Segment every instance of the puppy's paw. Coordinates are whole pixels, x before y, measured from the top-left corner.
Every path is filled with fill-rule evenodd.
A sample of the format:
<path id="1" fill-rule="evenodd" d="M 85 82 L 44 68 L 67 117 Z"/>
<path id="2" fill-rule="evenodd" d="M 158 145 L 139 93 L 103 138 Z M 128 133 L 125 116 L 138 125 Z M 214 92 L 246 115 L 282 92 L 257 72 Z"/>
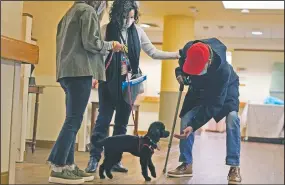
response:
<path id="1" fill-rule="evenodd" d="M 156 177 L 156 172 L 152 172 L 151 175 L 152 177 L 156 178 L 157 176 Z"/>
<path id="2" fill-rule="evenodd" d="M 151 181 L 151 178 L 149 177 L 145 177 L 145 181 Z"/>
<path id="3" fill-rule="evenodd" d="M 111 174 L 106 174 L 109 179 L 113 179 L 113 175 Z"/>
<path id="4" fill-rule="evenodd" d="M 105 179 L 105 176 L 104 175 L 100 175 L 100 179 Z"/>

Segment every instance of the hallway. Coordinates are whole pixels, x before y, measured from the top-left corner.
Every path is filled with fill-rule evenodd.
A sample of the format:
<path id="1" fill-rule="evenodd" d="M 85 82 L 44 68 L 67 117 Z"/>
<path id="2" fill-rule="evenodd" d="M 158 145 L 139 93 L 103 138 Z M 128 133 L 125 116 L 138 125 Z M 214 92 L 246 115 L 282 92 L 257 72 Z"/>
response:
<path id="1" fill-rule="evenodd" d="M 224 165 L 225 153 L 226 149 L 225 144 L 225 134 L 213 133 L 206 132 L 199 136 L 196 136 L 194 151 L 194 167 L 193 165 L 194 175 L 192 178 L 166 178 L 166 176 L 161 173 L 164 165 L 167 148 L 167 143 L 162 141 L 162 151 L 156 151 L 153 157 L 153 161 L 156 167 L 158 178 L 153 179 L 151 183 L 158 184 L 227 184 L 227 179 L 228 167 Z M 243 180 L 242 184 L 284 184 L 284 145 L 242 142 L 241 155 L 241 173 Z M 49 153 L 50 149 L 36 149 L 36 153 L 32 155 L 29 147 L 26 162 L 17 164 L 16 175 L 16 184 L 45 184 L 48 182 L 49 168 L 45 161 Z M 129 154 L 124 154 L 123 163 L 129 170 L 128 174 L 122 174 L 114 173 L 114 178 L 111 180 L 100 180 L 97 173 L 93 182 L 86 184 L 145 184 L 144 180 L 141 174 L 139 159 Z M 178 143 L 175 141 L 172 146 L 168 169 L 176 167 L 179 153 Z M 76 152 L 76 159 L 78 166 L 84 169 L 88 161 L 89 154 L 86 152 Z"/>

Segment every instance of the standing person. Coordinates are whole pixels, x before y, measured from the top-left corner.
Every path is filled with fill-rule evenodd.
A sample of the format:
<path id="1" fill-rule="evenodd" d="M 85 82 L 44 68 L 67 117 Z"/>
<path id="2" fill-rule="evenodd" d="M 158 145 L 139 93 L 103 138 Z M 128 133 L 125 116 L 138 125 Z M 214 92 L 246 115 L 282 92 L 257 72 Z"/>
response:
<path id="1" fill-rule="evenodd" d="M 128 47 L 128 57 L 130 61 L 130 65 L 122 65 L 121 61 L 122 53 L 117 53 L 113 55 L 110 65 L 106 71 L 107 81 L 99 84 L 99 114 L 94 128 L 92 132 L 91 142 L 90 159 L 86 171 L 90 173 L 96 171 L 103 149 L 102 147 L 96 145 L 96 141 L 100 140 L 106 137 L 114 111 L 116 110 L 114 132 L 113 130 L 113 135 L 122 135 L 126 134 L 131 108 L 122 92 L 122 82 L 126 80 L 126 75 L 130 69 L 132 72 L 132 79 L 139 76 L 139 66 L 141 49 L 149 56 L 154 59 L 179 59 L 179 52 L 164 52 L 156 49 L 147 36 L 143 29 L 136 25 L 139 18 L 139 14 L 138 7 L 135 1 L 131 0 L 115 0 L 110 11 L 110 21 L 107 25 L 102 27 L 102 35 L 105 34 L 105 40 L 115 40 L 122 43 Z M 128 170 L 119 163 L 113 167 L 113 171 L 122 172 L 127 172 Z M 106 63 L 110 58 L 110 53 L 106 60 Z M 136 99 L 132 99 L 133 103 Z"/>
<path id="2" fill-rule="evenodd" d="M 230 184 L 241 183 L 240 167 L 240 121 L 238 116 L 239 106 L 239 77 L 228 63 L 226 59 L 226 46 L 216 38 L 209 39 L 192 41 L 189 41 L 181 51 L 181 57 L 179 61 L 179 66 L 175 71 L 178 82 L 189 86 L 180 115 L 181 119 L 181 134 L 177 134 L 173 137 L 180 139 L 180 156 L 179 160 L 182 164 L 174 170 L 168 172 L 168 176 L 173 177 L 179 177 L 192 176 L 192 165 L 193 161 L 192 150 L 194 142 L 194 132 L 208 122 L 212 117 L 218 122 L 224 117 L 226 117 L 226 134 L 227 132 L 226 143 L 227 150 L 226 165 L 230 166 L 228 178 Z"/>
<path id="3" fill-rule="evenodd" d="M 64 124 L 47 161 L 51 164 L 51 172 L 48 182 L 66 184 L 81 184 L 87 181 L 92 181 L 94 176 L 87 174 L 76 166 L 74 160 L 74 151 L 76 135 L 80 127 L 91 91 L 92 77 L 101 80 L 105 80 L 104 62 L 102 54 L 107 53 L 108 50 L 118 51 L 122 48 L 121 44 L 115 41 L 102 41 L 100 31 L 100 19 L 106 7 L 106 1 L 81 1 L 75 3 L 67 12 L 58 24 L 56 42 L 56 78 L 65 92 L 66 116 Z"/>

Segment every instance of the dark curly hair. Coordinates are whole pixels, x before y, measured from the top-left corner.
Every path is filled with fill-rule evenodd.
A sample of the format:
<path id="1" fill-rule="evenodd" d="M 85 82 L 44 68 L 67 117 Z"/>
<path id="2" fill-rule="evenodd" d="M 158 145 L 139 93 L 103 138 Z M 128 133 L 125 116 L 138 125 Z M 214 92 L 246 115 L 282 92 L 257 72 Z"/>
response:
<path id="1" fill-rule="evenodd" d="M 128 13 L 132 10 L 136 11 L 135 12 L 134 19 L 135 19 L 135 23 L 138 23 L 140 14 L 139 13 L 138 7 L 137 3 L 133 0 L 115 0 L 113 3 L 109 13 L 109 18 L 110 22 L 117 24 L 117 25 L 121 31 L 122 28 L 124 23 L 123 21 L 128 17 Z"/>

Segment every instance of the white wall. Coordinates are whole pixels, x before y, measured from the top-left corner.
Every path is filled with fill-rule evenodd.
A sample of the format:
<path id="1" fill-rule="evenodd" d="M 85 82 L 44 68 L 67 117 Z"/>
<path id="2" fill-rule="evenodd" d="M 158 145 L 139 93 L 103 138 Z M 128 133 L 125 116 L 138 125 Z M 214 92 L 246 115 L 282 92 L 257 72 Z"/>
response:
<path id="1" fill-rule="evenodd" d="M 147 79 L 144 84 L 145 88 L 145 93 L 142 95 L 147 96 L 159 96 L 161 81 L 161 60 L 155 60 L 146 55 L 142 50 L 141 54 L 140 65 L 142 71 L 146 76 L 147 74 Z M 157 46 L 156 45 L 157 49 L 161 49 L 161 46 Z"/>
<path id="2" fill-rule="evenodd" d="M 238 67 L 246 68 L 245 71 L 239 73 L 240 79 L 240 83 L 245 83 L 246 86 L 240 88 L 240 101 L 248 102 L 248 100 L 256 102 L 263 102 L 266 97 L 269 96 L 269 92 L 271 80 L 272 70 L 273 64 L 276 62 L 284 62 L 284 52 L 265 52 L 243 51 L 234 51 L 232 54 L 232 64 L 235 69 Z"/>

